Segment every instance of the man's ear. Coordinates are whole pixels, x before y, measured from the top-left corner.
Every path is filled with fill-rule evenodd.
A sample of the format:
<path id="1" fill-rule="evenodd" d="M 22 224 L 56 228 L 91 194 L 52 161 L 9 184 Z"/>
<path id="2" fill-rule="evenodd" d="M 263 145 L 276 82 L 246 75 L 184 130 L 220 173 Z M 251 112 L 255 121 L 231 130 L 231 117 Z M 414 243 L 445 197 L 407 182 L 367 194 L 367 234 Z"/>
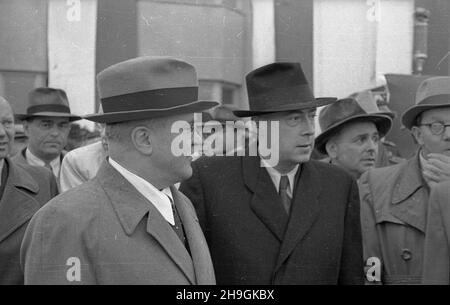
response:
<path id="1" fill-rule="evenodd" d="M 423 134 L 422 129 L 416 126 L 414 126 L 411 128 L 411 132 L 416 143 L 421 146 L 423 145 Z"/>
<path id="2" fill-rule="evenodd" d="M 331 159 L 335 159 L 337 158 L 338 150 L 337 144 L 332 140 L 330 140 L 326 143 L 325 148 L 325 149 L 328 155 Z"/>
<path id="3" fill-rule="evenodd" d="M 140 152 L 145 155 L 151 155 L 153 151 L 153 143 L 152 143 L 150 130 L 148 127 L 144 126 L 140 126 L 133 128 L 133 129 L 131 133 L 131 140 L 135 148 Z"/>

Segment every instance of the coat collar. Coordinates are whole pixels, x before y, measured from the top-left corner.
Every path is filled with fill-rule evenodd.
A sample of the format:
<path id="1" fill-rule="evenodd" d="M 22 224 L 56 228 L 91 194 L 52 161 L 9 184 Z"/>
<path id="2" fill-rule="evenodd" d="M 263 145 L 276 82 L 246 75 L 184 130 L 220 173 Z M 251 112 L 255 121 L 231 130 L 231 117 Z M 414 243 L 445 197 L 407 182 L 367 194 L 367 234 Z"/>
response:
<path id="1" fill-rule="evenodd" d="M 243 178 L 246 185 L 253 193 L 250 204 L 251 208 L 256 215 L 277 238 L 280 242 L 283 240 L 286 227 L 288 221 L 288 217 L 282 206 L 281 202 L 271 179 L 268 173 L 264 168 L 260 166 L 260 157 L 242 157 Z"/>
<path id="2" fill-rule="evenodd" d="M 311 227 L 319 214 L 320 206 L 318 198 L 320 193 L 320 180 L 317 176 L 313 162 L 303 163 L 298 170 L 294 190 L 294 196 L 292 200 L 292 209 L 289 219 L 283 208 L 279 197 L 276 192 L 275 187 L 266 170 L 260 166 L 259 157 L 243 157 L 242 162 L 244 183 L 253 193 L 250 206 L 255 214 L 278 239 L 281 244 L 281 248 L 277 262 L 276 269 L 278 269 L 291 253 L 300 240 L 304 237 Z"/>
<path id="3" fill-rule="evenodd" d="M 400 171 L 398 178 L 393 191 L 391 204 L 390 207 L 390 213 L 397 218 L 423 232 L 425 232 L 427 208 L 428 204 L 428 188 L 422 176 L 419 160 L 420 151 L 415 154 L 415 156 L 407 161 Z"/>
<path id="4" fill-rule="evenodd" d="M 394 189 L 392 200 L 392 204 L 398 204 L 402 202 L 409 197 L 421 187 L 426 187 L 426 184 L 422 176 L 421 172 L 421 168 L 419 159 L 419 155 L 420 151 L 418 151 L 413 158 L 409 159 L 406 164 L 402 169 L 399 175 L 399 179 L 398 179 Z"/>
<path id="5" fill-rule="evenodd" d="M 39 185 L 29 173 L 19 165 L 14 164 L 9 158 L 5 158 L 5 164 L 8 168 L 8 175 L 2 197 L 0 200 L 0 241 L 3 240 L 32 217 L 36 211 L 40 208 L 40 204 L 32 197 L 23 190 L 35 194 L 39 193 Z"/>
<path id="6" fill-rule="evenodd" d="M 299 174 L 296 180 L 296 184 L 294 190 L 294 196 L 292 200 L 292 208 L 290 218 L 287 227 L 285 235 L 278 258 L 275 271 L 279 269 L 295 248 L 296 246 L 308 232 L 319 215 L 321 207 L 319 197 L 321 192 L 320 179 L 317 175 L 317 171 L 312 161 L 302 164 L 299 170 Z"/>
<path id="7" fill-rule="evenodd" d="M 107 194 L 114 210 L 124 230 L 127 235 L 132 235 L 143 218 L 148 214 L 147 226 L 146 228 L 147 232 L 154 237 L 183 272 L 188 279 L 192 284 L 196 283 L 193 263 L 185 247 L 167 221 L 162 216 L 153 204 L 143 196 L 116 170 L 105 160 L 101 166 L 96 177 Z M 173 200 L 177 206 L 179 205 L 178 198 Z"/>

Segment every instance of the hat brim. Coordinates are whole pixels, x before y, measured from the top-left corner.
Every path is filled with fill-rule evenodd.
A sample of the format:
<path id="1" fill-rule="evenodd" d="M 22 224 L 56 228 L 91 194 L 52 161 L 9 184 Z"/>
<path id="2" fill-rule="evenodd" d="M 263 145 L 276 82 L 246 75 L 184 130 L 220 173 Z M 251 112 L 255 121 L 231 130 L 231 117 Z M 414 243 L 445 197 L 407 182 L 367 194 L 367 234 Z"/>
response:
<path id="1" fill-rule="evenodd" d="M 295 103 L 283 105 L 272 109 L 266 109 L 262 111 L 242 110 L 234 110 L 233 113 L 238 117 L 247 117 L 263 115 L 272 113 L 290 111 L 300 110 L 310 108 L 315 108 L 328 105 L 333 103 L 337 101 L 337 98 L 331 97 L 325 97 L 323 98 L 317 98 L 311 101 L 303 103 Z"/>
<path id="2" fill-rule="evenodd" d="M 323 154 L 327 154 L 325 147 L 330 137 L 336 133 L 344 124 L 350 123 L 356 121 L 360 121 L 365 120 L 373 122 L 375 124 L 380 135 L 380 137 L 384 137 L 388 133 L 392 127 L 392 119 L 388 115 L 380 113 L 375 114 L 368 114 L 353 116 L 345 120 L 339 122 L 329 127 L 318 135 L 315 141 L 315 146 L 318 152 Z"/>
<path id="3" fill-rule="evenodd" d="M 82 117 L 75 115 L 66 113 L 54 112 L 36 112 L 38 113 L 28 114 L 16 114 L 15 117 L 18 120 L 27 120 L 31 118 L 40 117 L 47 117 L 64 118 L 68 118 L 70 122 L 71 121 L 75 121 L 83 119 L 82 118 Z"/>
<path id="4" fill-rule="evenodd" d="M 84 117 L 85 119 L 99 123 L 115 123 L 129 121 L 141 120 L 149 118 L 153 118 L 170 116 L 204 111 L 220 104 L 215 101 L 196 101 L 191 103 L 180 106 L 162 109 L 150 109 L 129 111 L 113 112 L 100 114 L 96 114 L 88 115 Z"/>
<path id="5" fill-rule="evenodd" d="M 402 118 L 402 123 L 406 128 L 411 129 L 414 125 L 415 127 L 415 121 L 418 115 L 425 111 L 432 109 L 441 108 L 446 108 L 446 107 L 450 108 L 450 104 L 438 104 L 436 105 L 416 105 L 409 108 L 403 113 Z"/>

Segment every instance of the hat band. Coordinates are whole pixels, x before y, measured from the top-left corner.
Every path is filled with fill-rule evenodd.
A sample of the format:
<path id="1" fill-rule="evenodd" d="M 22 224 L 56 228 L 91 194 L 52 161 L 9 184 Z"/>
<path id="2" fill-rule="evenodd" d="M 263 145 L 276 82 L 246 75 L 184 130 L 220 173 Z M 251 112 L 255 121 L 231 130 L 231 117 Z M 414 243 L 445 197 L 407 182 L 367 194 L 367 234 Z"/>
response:
<path id="1" fill-rule="evenodd" d="M 310 102 L 315 100 L 315 99 L 308 85 L 298 85 L 298 86 L 283 88 L 272 88 L 269 92 L 261 93 L 257 95 L 249 95 L 249 102 L 251 111 L 263 111 L 277 107 L 281 107 L 285 104 L 289 104 Z"/>
<path id="2" fill-rule="evenodd" d="M 65 105 L 47 104 L 43 104 L 41 105 L 36 105 L 30 106 L 27 110 L 27 114 L 31 115 L 32 114 L 43 112 L 49 112 L 66 113 L 70 114 L 70 109 L 69 107 Z"/>
<path id="3" fill-rule="evenodd" d="M 432 105 L 445 104 L 449 104 L 450 106 L 450 94 L 439 94 L 441 95 L 436 95 L 426 98 L 417 104 L 418 105 Z"/>
<path id="4" fill-rule="evenodd" d="M 178 88 L 168 88 L 144 91 L 104 98 L 101 99 L 102 108 L 104 113 L 128 111 L 150 110 L 165 109 L 185 105 L 188 103 L 193 102 L 198 100 L 198 87 L 180 87 Z"/>

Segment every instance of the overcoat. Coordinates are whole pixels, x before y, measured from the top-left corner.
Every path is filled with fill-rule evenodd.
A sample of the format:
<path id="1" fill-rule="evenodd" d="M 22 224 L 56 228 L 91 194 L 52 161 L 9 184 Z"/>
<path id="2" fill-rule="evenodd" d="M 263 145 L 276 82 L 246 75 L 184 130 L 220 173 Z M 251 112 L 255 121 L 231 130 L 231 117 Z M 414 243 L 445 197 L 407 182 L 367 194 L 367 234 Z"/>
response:
<path id="1" fill-rule="evenodd" d="M 433 187 L 430 195 L 426 235 L 425 240 L 423 280 L 423 284 L 441 284 L 450 285 L 450 181 L 440 183 Z"/>
<path id="2" fill-rule="evenodd" d="M 20 267 L 20 246 L 28 223 L 37 210 L 53 197 L 57 195 L 57 186 L 54 177 L 49 170 L 44 168 L 18 164 L 13 163 L 9 158 L 5 158 L 5 165 L 8 169 L 8 174 L 3 194 L 0 200 L 0 285 L 9 284 L 23 284 L 23 274 Z"/>
<path id="3" fill-rule="evenodd" d="M 419 152 L 414 157 L 397 165 L 381 168 L 375 168 L 363 174 L 359 180 L 361 203 L 361 223 L 362 227 L 365 261 L 372 257 L 378 258 L 381 263 L 381 283 L 386 284 L 417 284 L 421 283 L 424 243 L 429 192 L 428 187 L 422 176 L 419 161 Z"/>
<path id="4" fill-rule="evenodd" d="M 260 157 L 245 157 L 221 157 L 201 158 L 193 163 L 194 172 L 192 177 L 181 185 L 180 190 L 190 198 L 196 208 L 210 248 L 218 284 L 234 285 L 239 284 L 363 284 L 362 244 L 360 228 L 358 188 L 354 179 L 340 168 L 317 161 L 310 161 L 300 165 L 297 175 L 290 217 L 286 213 L 267 170 L 260 166 Z"/>
<path id="5" fill-rule="evenodd" d="M 170 225 L 151 202 L 147 201 L 125 178 L 105 160 L 95 178 L 58 196 L 51 201 L 33 217 L 26 232 L 21 252 L 21 260 L 25 276 L 25 284 L 215 284 L 215 279 L 209 251 L 192 204 L 184 195 L 172 187 L 173 198 L 183 224 L 189 246 L 190 253 Z"/>

